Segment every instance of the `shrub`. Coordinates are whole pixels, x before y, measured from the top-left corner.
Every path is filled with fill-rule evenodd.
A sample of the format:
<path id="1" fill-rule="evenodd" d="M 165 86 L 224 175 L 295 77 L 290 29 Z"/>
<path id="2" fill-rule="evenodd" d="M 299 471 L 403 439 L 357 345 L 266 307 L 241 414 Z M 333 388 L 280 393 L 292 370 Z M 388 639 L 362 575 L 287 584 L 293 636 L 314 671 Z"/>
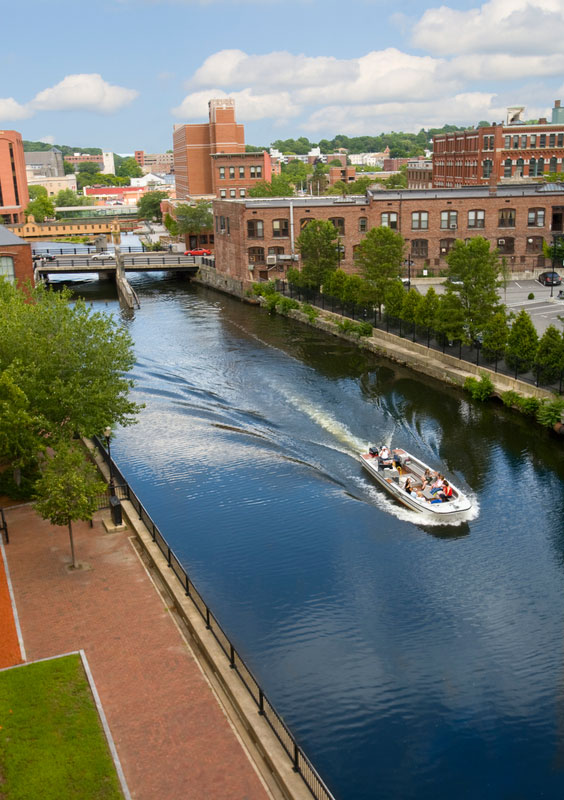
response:
<path id="1" fill-rule="evenodd" d="M 275 313 L 276 306 L 282 299 L 281 295 L 277 293 L 269 293 L 268 295 L 264 295 L 266 300 L 266 307 L 269 313 Z"/>
<path id="2" fill-rule="evenodd" d="M 564 409 L 564 398 L 556 397 L 552 401 L 544 400 L 540 403 L 536 413 L 536 420 L 542 425 L 546 427 L 553 427 L 555 423 L 560 422 L 561 420 Z"/>
<path id="3" fill-rule="evenodd" d="M 276 293 L 275 285 L 274 281 L 271 281 L 263 283 L 253 283 L 253 291 L 255 295 L 259 296 L 268 297 Z"/>
<path id="4" fill-rule="evenodd" d="M 346 318 L 336 323 L 338 328 L 342 331 L 346 333 L 355 333 L 357 329 L 357 325 L 351 320 Z"/>
<path id="5" fill-rule="evenodd" d="M 487 399 L 492 395 L 494 389 L 492 381 L 486 373 L 482 373 L 480 380 L 472 377 L 467 378 L 464 384 L 464 389 L 470 393 L 473 399 L 482 402 Z"/>
<path id="6" fill-rule="evenodd" d="M 296 300 L 288 297 L 281 297 L 278 295 L 279 299 L 275 306 L 280 314 L 286 315 L 290 309 L 296 309 L 300 307 L 300 303 Z"/>
<path id="7" fill-rule="evenodd" d="M 519 396 L 517 402 L 517 408 L 523 413 L 530 416 L 536 416 L 538 410 L 540 405 L 540 400 L 534 397 L 525 397 Z"/>
<path id="8" fill-rule="evenodd" d="M 371 323 L 367 322 L 362 322 L 358 324 L 358 332 L 359 336 L 371 336 L 373 332 L 373 327 Z"/>
<path id="9" fill-rule="evenodd" d="M 534 300 L 535 298 L 535 296 L 533 292 L 530 292 L 528 295 L 527 299 L 530 300 Z"/>
<path id="10" fill-rule="evenodd" d="M 517 408 L 519 405 L 520 395 L 513 390 L 509 390 L 502 393 L 500 396 L 503 403 L 506 407 Z"/>
<path id="11" fill-rule="evenodd" d="M 303 304 L 301 309 L 307 316 L 310 322 L 313 322 L 319 315 L 320 311 L 309 304 Z"/>

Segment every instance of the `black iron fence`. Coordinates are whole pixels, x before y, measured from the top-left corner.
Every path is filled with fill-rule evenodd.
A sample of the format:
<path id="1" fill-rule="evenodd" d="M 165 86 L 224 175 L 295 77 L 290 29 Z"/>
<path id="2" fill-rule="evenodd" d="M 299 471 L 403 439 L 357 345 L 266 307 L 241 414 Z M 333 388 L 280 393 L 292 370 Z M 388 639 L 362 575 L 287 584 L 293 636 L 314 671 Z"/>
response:
<path id="1" fill-rule="evenodd" d="M 5 538 L 6 543 L 9 543 L 9 537 L 7 524 L 5 518 L 3 509 L 0 508 L 0 541 L 3 533 Z"/>
<path id="2" fill-rule="evenodd" d="M 375 328 L 434 350 L 467 362 L 522 381 L 536 387 L 541 387 L 558 394 L 562 394 L 564 386 L 564 370 L 560 370 L 558 374 L 546 375 L 540 367 L 526 368 L 526 363 L 516 357 L 509 365 L 503 357 L 486 351 L 478 339 L 468 343 L 457 340 L 451 340 L 443 334 L 386 314 L 379 315 L 378 309 L 340 300 L 311 289 L 298 288 L 284 281 L 276 280 L 276 289 L 279 293 L 358 322 L 367 321 Z"/>
<path id="3" fill-rule="evenodd" d="M 139 517 L 150 533 L 152 539 L 166 559 L 168 565 L 183 588 L 186 597 L 189 597 L 204 621 L 207 628 L 214 637 L 224 653 L 230 666 L 238 676 L 256 704 L 257 711 L 266 721 L 278 739 L 292 763 L 293 768 L 301 777 L 316 800 L 334 800 L 333 796 L 297 742 L 294 736 L 270 702 L 258 682 L 237 651 L 211 610 L 198 591 L 189 576 L 142 504 L 112 459 L 112 473 L 117 481 L 115 489 L 122 493 L 121 499 L 129 499 Z M 93 438 L 105 462 L 109 464 L 109 455 L 99 438 Z M 109 490 L 106 496 L 109 504 Z"/>

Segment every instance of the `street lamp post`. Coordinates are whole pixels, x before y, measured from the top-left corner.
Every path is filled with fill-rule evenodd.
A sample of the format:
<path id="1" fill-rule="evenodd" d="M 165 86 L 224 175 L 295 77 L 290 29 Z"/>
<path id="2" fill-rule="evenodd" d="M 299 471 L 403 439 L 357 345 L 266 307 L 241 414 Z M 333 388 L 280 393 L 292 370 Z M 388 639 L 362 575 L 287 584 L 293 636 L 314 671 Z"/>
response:
<path id="1" fill-rule="evenodd" d="M 407 287 L 409 291 L 411 287 L 411 268 L 414 264 L 414 263 L 409 256 L 405 261 L 404 259 L 404 265 L 406 265 L 408 270 L 408 282 Z"/>
<path id="2" fill-rule="evenodd" d="M 115 496 L 115 488 L 113 470 L 111 455 L 110 440 L 112 431 L 109 426 L 104 429 L 104 437 L 105 437 L 108 455 L 109 473 L 109 482 L 110 494 L 112 497 Z"/>

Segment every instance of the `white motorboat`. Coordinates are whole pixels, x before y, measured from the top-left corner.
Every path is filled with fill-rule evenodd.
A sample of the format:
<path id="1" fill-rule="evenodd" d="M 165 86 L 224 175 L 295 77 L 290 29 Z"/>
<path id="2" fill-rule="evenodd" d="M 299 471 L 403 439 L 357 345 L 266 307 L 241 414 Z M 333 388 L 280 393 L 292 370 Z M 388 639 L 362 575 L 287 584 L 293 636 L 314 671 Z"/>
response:
<path id="1" fill-rule="evenodd" d="M 471 510 L 472 503 L 459 489 L 426 464 L 403 449 L 397 448 L 391 451 L 386 448 L 371 447 L 368 453 L 361 454 L 362 464 L 377 481 L 385 489 L 400 503 L 417 512 L 427 512 L 441 516 L 447 516 Z"/>

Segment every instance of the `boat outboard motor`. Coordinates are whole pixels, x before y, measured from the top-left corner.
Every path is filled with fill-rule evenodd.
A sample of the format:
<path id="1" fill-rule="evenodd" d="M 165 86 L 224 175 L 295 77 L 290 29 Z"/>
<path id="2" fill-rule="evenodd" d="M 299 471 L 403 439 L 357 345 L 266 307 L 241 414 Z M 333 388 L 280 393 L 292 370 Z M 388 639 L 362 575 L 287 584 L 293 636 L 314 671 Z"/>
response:
<path id="1" fill-rule="evenodd" d="M 370 447 L 369 450 L 369 454 L 374 458 L 376 458 L 378 456 L 379 452 L 379 448 L 377 447 Z"/>

